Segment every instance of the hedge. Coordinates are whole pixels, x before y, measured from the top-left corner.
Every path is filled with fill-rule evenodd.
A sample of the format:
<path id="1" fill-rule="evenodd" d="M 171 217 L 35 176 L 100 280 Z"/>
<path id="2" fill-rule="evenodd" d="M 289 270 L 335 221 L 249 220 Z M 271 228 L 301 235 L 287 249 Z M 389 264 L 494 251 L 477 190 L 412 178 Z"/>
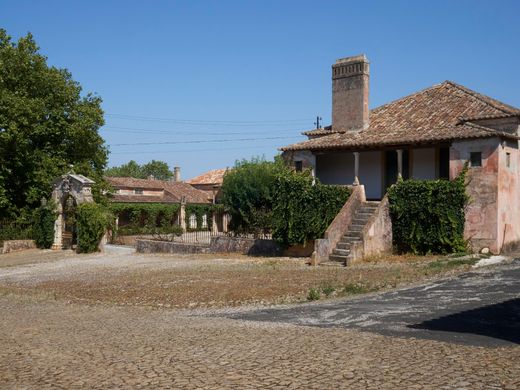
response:
<path id="1" fill-rule="evenodd" d="M 78 253 L 89 253 L 98 251 L 98 247 L 105 232 L 113 223 L 113 216 L 108 209 L 101 205 L 94 203 L 84 203 L 77 207 L 76 221 L 77 225 Z"/>
<path id="2" fill-rule="evenodd" d="M 465 251 L 467 247 L 464 237 L 465 207 L 468 201 L 465 189 L 465 180 L 466 168 L 455 180 L 437 180 L 433 181 L 421 180 L 401 180 L 396 184 L 389 188 L 388 193 L 393 230 L 393 244 L 399 253 L 412 252 L 416 254 L 426 254 L 431 253 L 442 254 Z"/>
<path id="3" fill-rule="evenodd" d="M 109 208 L 115 215 L 119 216 L 126 212 L 130 217 L 130 225 L 126 226 L 120 226 L 116 233 L 120 235 L 131 234 L 146 234 L 163 233 L 171 228 L 175 223 L 175 219 L 180 209 L 180 204 L 142 203 L 119 203 L 115 202 L 109 204 Z"/>
<path id="4" fill-rule="evenodd" d="M 54 225 L 57 217 L 56 206 L 54 202 L 49 202 L 44 204 L 34 211 L 33 220 L 33 237 L 38 247 L 47 249 L 51 247 L 54 241 Z"/>
<path id="5" fill-rule="evenodd" d="M 351 190 L 346 187 L 324 185 L 313 179 L 309 172 L 298 173 L 291 171 L 278 175 L 274 194 L 273 225 L 273 239 L 284 246 L 299 244 L 304 244 L 310 240 L 322 238 L 324 233 L 341 208 L 350 196 Z"/>

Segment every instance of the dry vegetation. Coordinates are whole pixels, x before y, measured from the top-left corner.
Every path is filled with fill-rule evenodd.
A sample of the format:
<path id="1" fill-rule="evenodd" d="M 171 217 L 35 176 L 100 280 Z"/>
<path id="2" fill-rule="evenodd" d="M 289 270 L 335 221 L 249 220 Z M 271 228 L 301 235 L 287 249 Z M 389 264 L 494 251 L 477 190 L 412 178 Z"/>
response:
<path id="1" fill-rule="evenodd" d="M 209 256 L 199 256 L 198 260 L 183 258 L 166 258 L 159 268 L 155 261 L 140 267 L 96 267 L 80 272 L 57 273 L 54 277 L 42 280 L 20 281 L 0 280 L 0 292 L 7 293 L 26 294 L 91 303 L 106 303 L 110 304 L 159 306 L 179 308 L 236 306 L 246 304 L 286 303 L 363 293 L 402 286 L 424 280 L 467 270 L 474 261 L 433 257 L 395 256 L 370 260 L 365 263 L 346 268 L 328 267 L 310 267 L 302 260 L 248 258 L 237 256 L 220 260 L 214 264 Z"/>

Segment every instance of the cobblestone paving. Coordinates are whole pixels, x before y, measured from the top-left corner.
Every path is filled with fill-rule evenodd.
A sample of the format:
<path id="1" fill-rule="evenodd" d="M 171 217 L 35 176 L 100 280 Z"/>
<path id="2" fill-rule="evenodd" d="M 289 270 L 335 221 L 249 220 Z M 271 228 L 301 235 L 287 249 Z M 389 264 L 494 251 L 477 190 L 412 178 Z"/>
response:
<path id="1" fill-rule="evenodd" d="M 91 388 L 164 388 L 189 389 L 204 388 L 336 389 L 520 389 L 520 347 L 485 348 L 444 343 L 436 341 L 392 337 L 344 329 L 310 327 L 276 323 L 260 323 L 229 319 L 187 316 L 190 312 L 138 307 L 91 306 L 15 296 L 2 296 L 0 300 L 0 389 Z"/>

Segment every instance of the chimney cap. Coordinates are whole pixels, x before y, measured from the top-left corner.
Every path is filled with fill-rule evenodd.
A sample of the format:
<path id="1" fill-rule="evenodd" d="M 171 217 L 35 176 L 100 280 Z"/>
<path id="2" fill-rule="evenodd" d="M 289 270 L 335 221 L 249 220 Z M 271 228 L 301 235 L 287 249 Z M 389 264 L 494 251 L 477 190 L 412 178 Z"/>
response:
<path id="1" fill-rule="evenodd" d="M 365 54 L 360 54 L 360 55 L 348 57 L 337 59 L 335 64 L 342 64 L 356 63 L 363 62 L 367 63 L 369 62 Z"/>

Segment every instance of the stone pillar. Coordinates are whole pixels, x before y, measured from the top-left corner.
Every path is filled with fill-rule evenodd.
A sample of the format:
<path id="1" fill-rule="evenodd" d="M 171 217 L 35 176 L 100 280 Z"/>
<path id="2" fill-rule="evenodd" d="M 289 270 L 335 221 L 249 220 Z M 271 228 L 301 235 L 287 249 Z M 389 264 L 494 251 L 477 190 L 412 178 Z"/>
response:
<path id="1" fill-rule="evenodd" d="M 398 176 L 397 174 L 398 179 L 402 179 L 403 163 L 403 151 L 402 149 L 398 149 L 397 152 L 397 158 L 398 172 Z"/>
<path id="2" fill-rule="evenodd" d="M 354 180 L 353 185 L 356 186 L 360 184 L 359 181 L 359 152 L 355 152 L 353 153 L 354 155 Z"/>
<path id="3" fill-rule="evenodd" d="M 182 202 L 181 203 L 179 214 L 179 224 L 183 230 L 184 231 L 186 231 L 186 221 L 185 214 L 185 204 L 186 203 Z"/>
<path id="4" fill-rule="evenodd" d="M 212 215 L 212 221 L 211 232 L 216 233 L 218 232 L 218 229 L 217 218 L 220 214 L 221 213 L 213 212 Z"/>
<path id="5" fill-rule="evenodd" d="M 52 246 L 51 249 L 56 250 L 61 250 L 63 247 L 62 237 L 63 221 L 63 215 L 60 211 L 54 224 L 54 241 Z"/>

